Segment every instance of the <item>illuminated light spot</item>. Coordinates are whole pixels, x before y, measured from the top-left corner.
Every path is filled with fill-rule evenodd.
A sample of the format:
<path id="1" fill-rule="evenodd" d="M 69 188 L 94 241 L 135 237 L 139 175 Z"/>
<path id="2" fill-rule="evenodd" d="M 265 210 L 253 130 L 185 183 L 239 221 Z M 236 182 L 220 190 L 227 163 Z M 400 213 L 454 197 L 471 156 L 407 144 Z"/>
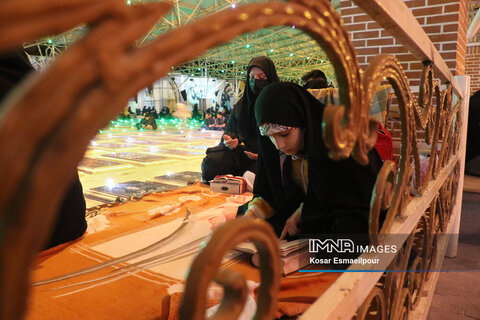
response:
<path id="1" fill-rule="evenodd" d="M 351 59 L 351 56 L 349 55 L 348 55 L 344 58 L 348 61 L 352 60 Z"/>
<path id="2" fill-rule="evenodd" d="M 290 57 L 291 57 L 295 54 L 292 53 L 290 53 Z"/>
<path id="3" fill-rule="evenodd" d="M 311 57 L 306 57 L 307 60 L 311 59 L 309 58 Z"/>
<path id="4" fill-rule="evenodd" d="M 269 52 L 273 53 L 274 51 L 274 49 L 270 49 Z"/>
<path id="5" fill-rule="evenodd" d="M 232 4 L 231 6 L 234 10 L 236 8 L 236 4 Z"/>
<path id="6" fill-rule="evenodd" d="M 265 8 L 263 11 L 264 14 L 268 15 L 272 15 L 273 13 L 273 9 L 269 8 Z"/>
<path id="7" fill-rule="evenodd" d="M 304 20 L 303 19 L 300 23 L 301 26 L 305 26 L 306 25 L 306 21 Z"/>
<path id="8" fill-rule="evenodd" d="M 98 144 L 94 141 L 92 141 L 91 144 L 93 146 L 97 146 Z"/>
<path id="9" fill-rule="evenodd" d="M 336 38 L 337 36 L 337 34 L 335 30 L 331 30 L 332 37 Z"/>
<path id="10" fill-rule="evenodd" d="M 245 13 L 243 13 L 239 15 L 239 19 L 243 21 L 246 21 L 249 17 L 249 15 Z"/>
<path id="11" fill-rule="evenodd" d="M 325 27 L 325 23 L 323 19 L 322 18 L 318 18 L 317 21 L 317 23 L 321 25 L 323 27 Z"/>
<path id="12" fill-rule="evenodd" d="M 304 15 L 307 19 L 312 19 L 312 16 L 310 12 L 308 11 L 306 11 L 305 10 Z"/>
<path id="13" fill-rule="evenodd" d="M 126 142 L 129 143 L 133 143 L 135 140 L 132 138 L 130 137 L 126 139 Z"/>
<path id="14" fill-rule="evenodd" d="M 251 47 L 250 44 L 247 44 L 245 47 L 248 49 Z"/>
<path id="15" fill-rule="evenodd" d="M 111 190 L 115 188 L 116 184 L 113 178 L 108 178 L 105 180 L 105 184 L 107 188 Z"/>
<path id="16" fill-rule="evenodd" d="M 340 22 L 340 26 L 343 26 L 344 25 L 344 21 L 341 17 Z"/>
<path id="17" fill-rule="evenodd" d="M 326 11 L 323 13 L 325 17 L 326 17 L 330 16 L 330 12 L 328 11 Z"/>
<path id="18" fill-rule="evenodd" d="M 166 174 L 168 176 L 170 176 L 174 174 L 170 171 L 167 171 Z"/>
<path id="19" fill-rule="evenodd" d="M 285 10 L 286 13 L 289 14 L 294 14 L 295 11 L 294 10 L 292 7 L 287 7 Z"/>
<path id="20" fill-rule="evenodd" d="M 150 148 L 150 152 L 152 153 L 156 153 L 158 150 L 159 149 L 153 146 L 151 147 Z"/>
<path id="21" fill-rule="evenodd" d="M 295 26 L 290 27 L 293 29 L 295 29 Z"/>

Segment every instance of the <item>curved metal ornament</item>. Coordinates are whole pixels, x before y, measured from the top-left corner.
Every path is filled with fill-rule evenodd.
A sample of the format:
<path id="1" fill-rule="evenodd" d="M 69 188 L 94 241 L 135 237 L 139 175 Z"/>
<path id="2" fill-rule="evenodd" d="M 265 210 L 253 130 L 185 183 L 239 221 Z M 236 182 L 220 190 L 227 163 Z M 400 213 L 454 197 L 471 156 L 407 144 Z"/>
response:
<path id="1" fill-rule="evenodd" d="M 223 270 L 221 274 L 217 274 L 223 257 L 240 243 L 251 240 L 257 248 L 260 256 L 260 270 L 261 282 L 258 293 L 257 309 L 254 320 L 267 320 L 272 319 L 276 310 L 277 297 L 280 281 L 280 254 L 278 240 L 271 226 L 265 221 L 242 218 L 227 223 L 216 230 L 205 248 L 199 254 L 192 264 L 186 284 L 185 291 L 180 308 L 180 320 L 204 320 L 207 300 L 206 295 L 208 286 L 213 280 L 225 287 L 225 294 L 218 310 L 210 319 L 226 320 L 238 318 L 243 309 L 246 297 L 246 286 L 245 279 L 231 270 Z"/>
<path id="2" fill-rule="evenodd" d="M 303 29 L 319 43 L 335 66 L 336 76 L 341 86 L 340 93 L 345 112 L 341 124 L 344 139 L 331 144 L 333 158 L 347 157 L 369 124 L 366 114 L 362 114 L 360 73 L 354 50 L 337 14 L 328 1 L 294 1 L 290 3 L 276 2 L 249 5 L 217 13 L 167 33 L 141 48 L 134 48 L 135 41 L 148 31 L 172 6 L 168 3 L 155 3 L 128 6 L 121 0 L 102 1 L 82 0 L 67 2 L 57 0 L 29 1 L 4 0 L 0 5 L 0 49 L 4 50 L 18 46 L 25 41 L 65 31 L 82 22 L 90 26 L 89 32 L 60 56 L 45 72 L 33 75 L 3 102 L 0 108 L 0 148 L 7 151 L 0 154 L 0 164 L 9 170 L 0 171 L 0 179 L 5 185 L 0 191 L 0 245 L 2 268 L 0 272 L 0 318 L 13 319 L 20 318 L 23 313 L 28 287 L 28 274 L 35 254 L 45 240 L 64 190 L 85 150 L 88 143 L 98 130 L 119 112 L 134 93 L 168 73 L 172 66 L 188 61 L 202 54 L 208 49 L 230 40 L 241 34 L 270 26 L 293 25 Z M 43 121 L 33 123 L 37 118 L 26 118 L 25 126 L 17 125 L 17 118 L 27 114 L 35 115 Z M 355 153 L 357 159 L 366 159 L 361 147 Z M 18 234 L 22 234 L 22 241 L 18 241 Z M 28 202 L 20 201 L 28 197 Z M 332 126 L 338 129 L 339 123 Z"/>
<path id="3" fill-rule="evenodd" d="M 363 320 L 370 319 L 387 320 L 387 306 L 384 294 L 382 290 L 378 287 L 374 287 L 362 305 L 357 312 L 357 316 L 354 320 Z"/>
<path id="4" fill-rule="evenodd" d="M 0 319 L 17 319 L 23 316 L 28 287 L 28 276 L 35 254 L 45 241 L 64 191 L 89 142 L 101 128 L 120 111 L 133 94 L 169 72 L 173 66 L 192 60 L 211 48 L 226 42 L 241 34 L 272 26 L 293 25 L 304 30 L 322 47 L 335 68 L 342 105 L 325 107 L 323 133 L 331 158 L 338 160 L 351 156 L 360 163 L 367 164 L 367 152 L 374 146 L 377 126 L 369 119 L 369 111 L 376 89 L 385 78 L 391 83 L 399 103 L 401 120 L 401 155 L 397 175 L 389 164 L 377 180 L 378 194 L 383 196 L 373 211 L 388 207 L 387 218 L 380 233 L 388 233 L 395 217 L 401 215 L 410 200 L 410 181 L 414 170 L 416 174 L 415 189 L 419 195 L 458 150 L 460 136 L 458 130 L 461 119 L 458 106 L 451 108 L 452 94 L 451 87 L 441 93 L 429 65 L 425 66 L 419 103 L 409 88 L 401 66 L 395 58 L 382 55 L 375 58 L 362 77 L 354 49 L 337 13 L 326 0 L 301 0 L 248 5 L 214 14 L 164 34 L 142 48 L 135 48 L 135 41 L 148 31 L 172 7 L 168 2 L 128 6 L 121 0 L 96 1 L 90 0 L 63 1 L 59 0 L 5 0 L 0 3 L 0 51 L 19 46 L 25 41 L 62 32 L 82 23 L 90 25 L 89 33 L 63 53 L 45 72 L 31 76 L 0 105 L 0 150 L 0 167 L 9 169 L 0 171 L 0 179 L 3 183 L 0 196 Z M 426 141 L 432 143 L 432 154 L 424 183 L 420 185 L 419 154 L 416 135 L 417 124 L 426 130 Z M 458 184 L 455 176 L 441 190 L 437 203 L 442 226 L 446 225 L 453 203 L 451 199 Z M 231 285 L 232 292 L 242 298 L 242 288 Z M 232 276 L 224 272 L 219 280 L 223 283 Z M 378 242 L 378 232 L 372 232 L 372 240 Z M 407 290 L 396 304 L 410 296 Z M 377 218 L 372 212 L 373 230 L 377 230 L 374 225 Z M 433 95 L 437 104 L 436 108 L 431 107 Z M 24 114 L 35 115 L 25 119 Z M 436 150 L 441 141 L 441 151 Z"/>

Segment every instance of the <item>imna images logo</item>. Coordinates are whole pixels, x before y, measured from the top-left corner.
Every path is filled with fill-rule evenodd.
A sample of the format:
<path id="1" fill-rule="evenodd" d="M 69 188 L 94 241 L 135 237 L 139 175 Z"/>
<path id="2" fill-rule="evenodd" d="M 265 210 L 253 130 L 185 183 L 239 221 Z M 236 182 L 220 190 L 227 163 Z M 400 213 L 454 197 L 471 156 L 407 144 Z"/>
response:
<path id="1" fill-rule="evenodd" d="M 350 239 L 309 239 L 309 252 L 312 253 L 325 252 L 330 253 L 334 252 L 339 253 L 397 253 L 397 245 L 379 245 L 375 246 L 371 245 L 357 245 Z"/>
<path id="2" fill-rule="evenodd" d="M 335 239 L 337 240 L 329 239 L 322 240 L 320 239 L 309 239 L 309 253 L 317 253 L 323 251 L 330 253 L 334 252 L 341 253 L 355 253 L 355 247 L 354 242 L 350 239 Z"/>

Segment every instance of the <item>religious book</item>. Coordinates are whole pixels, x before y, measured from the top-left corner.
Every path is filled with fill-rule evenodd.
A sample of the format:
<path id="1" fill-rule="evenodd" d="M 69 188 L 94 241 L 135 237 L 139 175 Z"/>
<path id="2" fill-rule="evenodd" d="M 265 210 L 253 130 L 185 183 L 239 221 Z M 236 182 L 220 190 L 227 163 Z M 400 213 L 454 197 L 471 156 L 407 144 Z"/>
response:
<path id="1" fill-rule="evenodd" d="M 309 264 L 309 260 L 310 254 L 308 248 L 308 239 L 299 239 L 301 240 L 286 241 L 284 240 L 280 241 L 280 255 L 282 274 L 284 276 L 299 270 Z M 251 261 L 254 266 L 259 267 L 260 262 L 258 252 L 255 245 L 251 242 L 241 244 L 235 249 L 242 252 L 247 253 L 252 255 Z"/>

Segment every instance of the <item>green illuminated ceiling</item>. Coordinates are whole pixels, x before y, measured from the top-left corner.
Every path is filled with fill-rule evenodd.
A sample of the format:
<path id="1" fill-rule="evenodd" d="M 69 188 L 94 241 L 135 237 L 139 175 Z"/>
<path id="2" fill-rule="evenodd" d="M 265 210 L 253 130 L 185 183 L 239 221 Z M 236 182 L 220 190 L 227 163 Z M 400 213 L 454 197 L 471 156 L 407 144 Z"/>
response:
<path id="1" fill-rule="evenodd" d="M 320 68 L 326 71 L 327 75 L 333 76 L 333 72 L 324 52 L 320 48 L 311 38 L 300 30 L 290 27 L 277 27 L 258 30 L 257 32 L 243 35 L 219 47 L 211 49 L 204 55 L 189 63 L 177 67 L 175 71 L 192 76 L 204 76 L 228 79 L 242 79 L 246 76 L 243 73 L 246 65 L 251 58 L 260 55 L 267 55 L 275 62 L 279 76 L 284 80 L 295 80 L 310 70 Z M 163 33 L 193 21 L 201 17 L 223 10 L 233 10 L 237 7 L 249 3 L 262 3 L 270 1 L 238 0 L 171 0 L 172 8 L 166 16 L 160 19 L 154 28 L 140 40 L 139 38 L 137 45 L 142 46 Z M 80 26 L 68 32 L 26 45 L 28 51 L 48 57 L 58 55 L 70 44 L 82 36 L 86 28 L 85 26 Z M 142 0 L 125 0 L 131 5 L 142 2 Z"/>

